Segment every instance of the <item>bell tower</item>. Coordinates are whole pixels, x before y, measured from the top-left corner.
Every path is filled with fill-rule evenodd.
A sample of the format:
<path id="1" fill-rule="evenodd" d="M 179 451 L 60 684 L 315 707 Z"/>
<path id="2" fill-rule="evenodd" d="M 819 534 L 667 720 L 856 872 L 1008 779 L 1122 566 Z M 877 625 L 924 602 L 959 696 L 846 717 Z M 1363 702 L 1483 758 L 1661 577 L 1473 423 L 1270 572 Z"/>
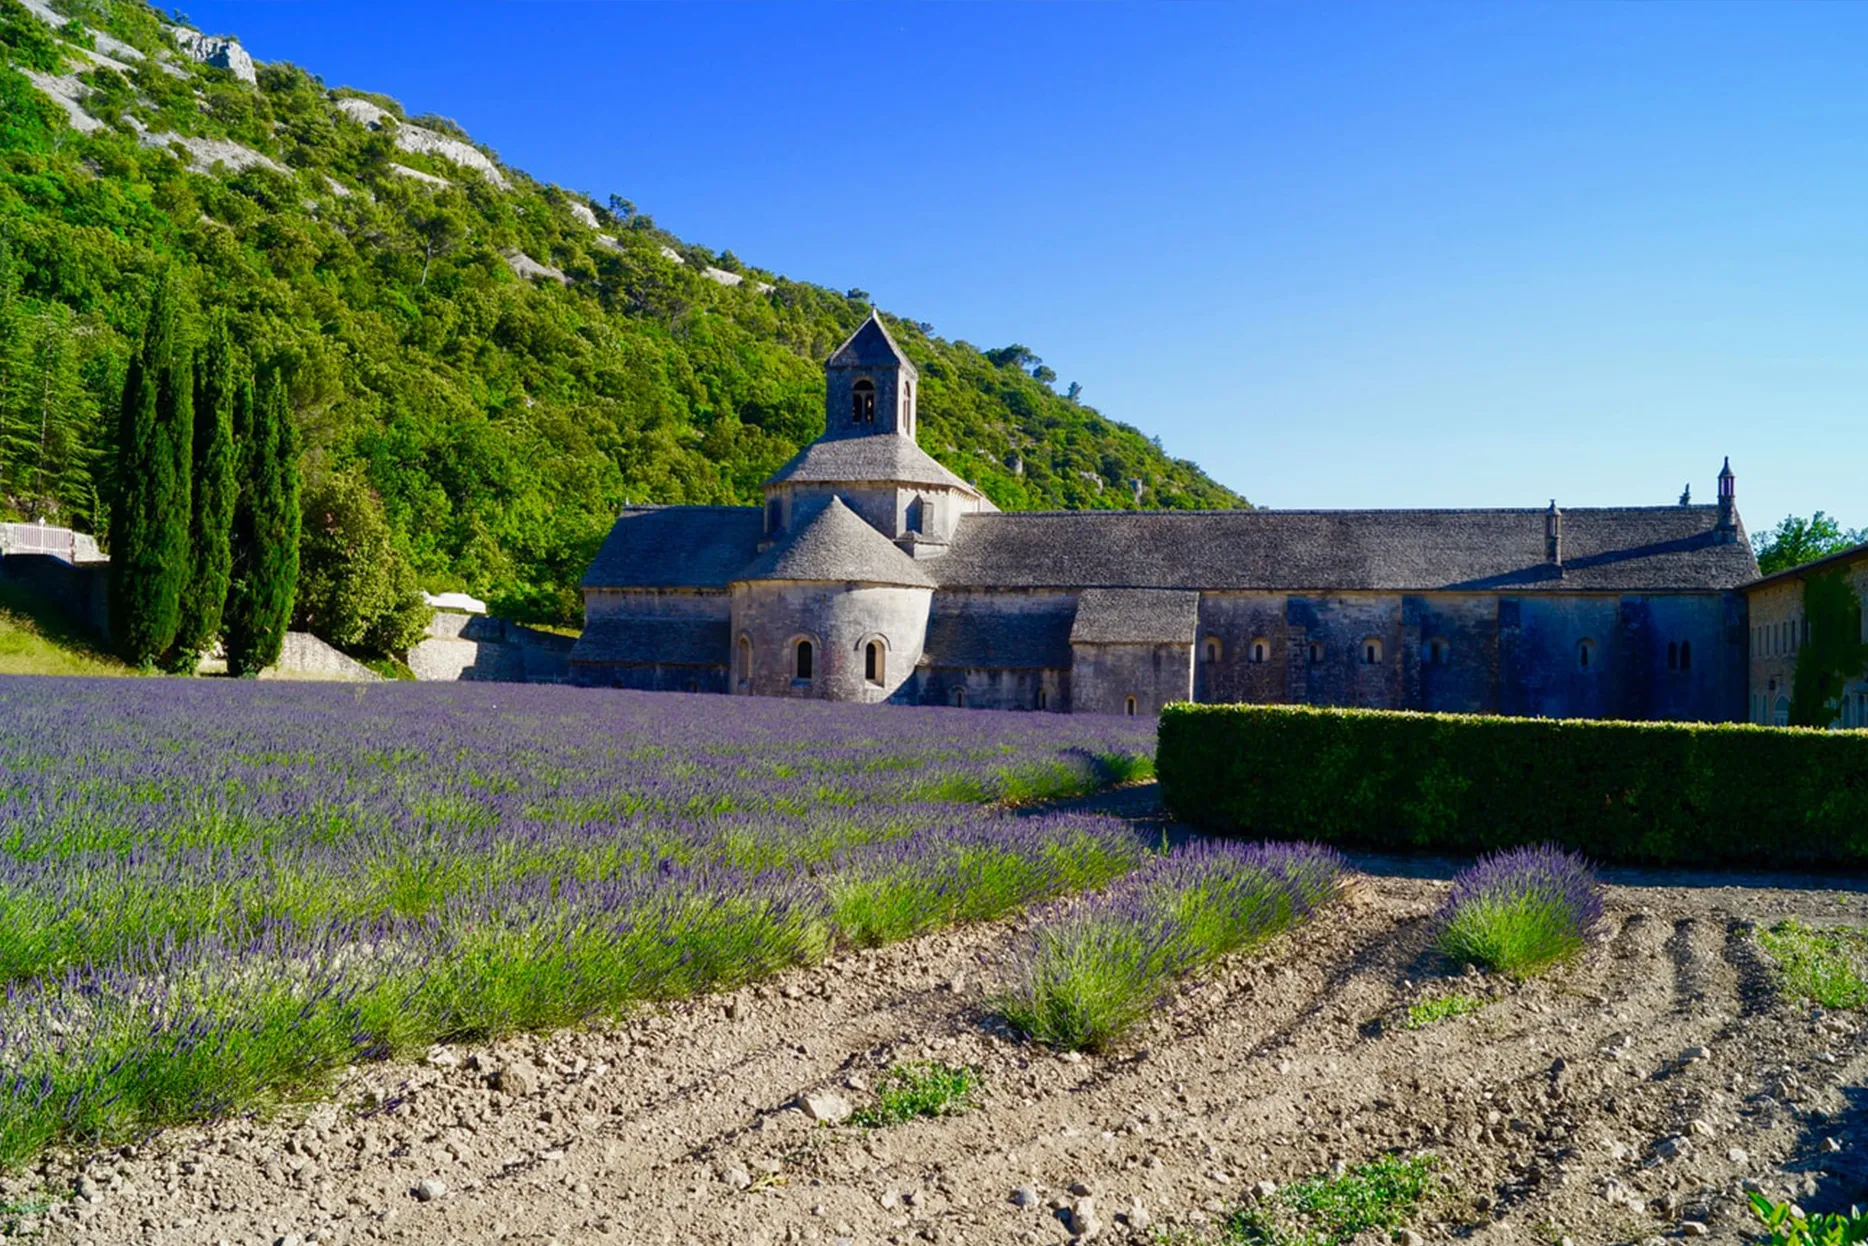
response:
<path id="1" fill-rule="evenodd" d="M 919 382 L 916 369 L 892 339 L 873 309 L 868 319 L 826 361 L 826 429 L 823 440 L 892 435 L 914 442 L 916 431 L 916 390 Z"/>

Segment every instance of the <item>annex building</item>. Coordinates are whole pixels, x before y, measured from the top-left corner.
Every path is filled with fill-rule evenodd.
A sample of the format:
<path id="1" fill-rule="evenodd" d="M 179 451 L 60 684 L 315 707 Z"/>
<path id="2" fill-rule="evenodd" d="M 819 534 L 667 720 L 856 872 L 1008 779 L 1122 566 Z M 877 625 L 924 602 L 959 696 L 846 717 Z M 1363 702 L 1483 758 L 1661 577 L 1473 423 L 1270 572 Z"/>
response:
<path id="1" fill-rule="evenodd" d="M 1738 720 L 1747 718 L 1749 625 L 1744 587 L 1759 573 L 1737 511 L 1730 464 L 1719 474 L 1717 504 L 1649 507 L 1308 511 L 1002 513 L 979 491 L 916 445 L 916 370 L 874 314 L 827 361 L 827 431 L 766 481 L 763 507 L 631 507 L 621 515 L 583 580 L 587 625 L 569 660 L 574 682 L 629 688 L 1071 712 L 1153 714 L 1171 700 L 1282 702 L 1572 717 Z"/>

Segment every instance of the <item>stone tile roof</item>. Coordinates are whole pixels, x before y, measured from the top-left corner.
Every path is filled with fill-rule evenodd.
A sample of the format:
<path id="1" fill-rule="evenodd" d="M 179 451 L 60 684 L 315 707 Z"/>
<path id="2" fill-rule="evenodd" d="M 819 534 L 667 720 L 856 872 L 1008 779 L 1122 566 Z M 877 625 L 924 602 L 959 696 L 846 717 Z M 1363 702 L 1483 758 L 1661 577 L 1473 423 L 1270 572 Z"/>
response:
<path id="1" fill-rule="evenodd" d="M 913 365 L 895 343 L 873 308 L 871 314 L 830 357 L 825 366 L 832 368 L 848 368 L 893 367 L 900 368 L 912 375 L 917 374 Z"/>
<path id="2" fill-rule="evenodd" d="M 1150 589 L 1087 589 L 1079 595 L 1074 620 L 1069 636 L 1070 643 L 1136 643 L 1193 642 L 1197 628 L 1199 593 L 1194 591 Z"/>
<path id="3" fill-rule="evenodd" d="M 730 578 L 736 581 L 841 581 L 932 588 L 935 583 L 921 567 L 835 496 L 814 512 L 794 512 L 792 531 Z"/>
<path id="4" fill-rule="evenodd" d="M 988 668 L 1068 668 L 1071 664 L 1070 638 L 1074 605 L 1068 598 L 1057 602 L 1054 608 L 998 612 L 972 609 L 964 599 L 945 599 L 936 594 L 928 626 L 925 648 L 928 664 L 938 667 Z"/>
<path id="5" fill-rule="evenodd" d="M 1712 506 L 1578 509 L 1563 512 L 1564 564 L 1561 576 L 1546 560 L 1543 509 L 1473 510 L 984 513 L 962 516 L 949 554 L 924 563 L 945 587 L 1123 587 L 1310 592 L 1315 591 L 1684 591 L 1732 588 L 1757 578 L 1756 560 L 1741 527 L 1735 544 L 1716 540 L 1717 508 Z"/>
<path id="6" fill-rule="evenodd" d="M 621 514 L 580 583 L 587 588 L 667 587 L 724 589 L 734 574 L 752 558 L 763 531 L 762 511 L 756 507 L 631 507 Z"/>
<path id="7" fill-rule="evenodd" d="M 570 662 L 617 662 L 641 664 L 725 666 L 730 652 L 730 623 L 725 619 L 662 617 L 609 617 L 592 622 L 578 639 L 570 655 Z"/>
<path id="8" fill-rule="evenodd" d="M 935 460 L 908 438 L 887 433 L 816 441 L 806 446 L 772 476 L 767 483 L 899 483 L 913 485 L 938 485 L 978 493 L 971 485 Z"/>

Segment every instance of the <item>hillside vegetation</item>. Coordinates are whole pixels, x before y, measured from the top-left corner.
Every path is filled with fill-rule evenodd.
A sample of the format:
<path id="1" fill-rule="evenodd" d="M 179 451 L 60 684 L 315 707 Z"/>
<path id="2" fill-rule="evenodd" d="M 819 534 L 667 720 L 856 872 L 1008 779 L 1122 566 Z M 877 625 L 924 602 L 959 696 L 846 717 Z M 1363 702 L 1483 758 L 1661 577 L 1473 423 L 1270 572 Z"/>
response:
<path id="1" fill-rule="evenodd" d="M 380 495 L 395 542 L 427 589 L 465 588 L 518 618 L 569 621 L 579 616 L 575 582 L 623 502 L 749 503 L 762 479 L 822 429 L 822 359 L 868 312 L 866 296 L 793 281 L 681 242 L 620 197 L 600 203 L 505 167 L 443 117 L 406 117 L 393 99 L 328 87 L 296 65 L 214 67 L 188 58 L 154 9 L 130 0 L 0 0 L 0 512 L 63 521 L 108 538 L 114 407 L 156 274 L 168 260 L 181 261 L 192 301 L 225 311 L 254 366 L 286 373 L 312 499 L 329 477 L 364 483 Z M 888 326 L 921 370 L 922 445 L 1005 508 L 1236 507 L 1244 501 L 1138 433 L 1051 389 L 1052 374 L 1022 345 L 987 351 L 936 336 L 931 326 L 890 316 Z"/>

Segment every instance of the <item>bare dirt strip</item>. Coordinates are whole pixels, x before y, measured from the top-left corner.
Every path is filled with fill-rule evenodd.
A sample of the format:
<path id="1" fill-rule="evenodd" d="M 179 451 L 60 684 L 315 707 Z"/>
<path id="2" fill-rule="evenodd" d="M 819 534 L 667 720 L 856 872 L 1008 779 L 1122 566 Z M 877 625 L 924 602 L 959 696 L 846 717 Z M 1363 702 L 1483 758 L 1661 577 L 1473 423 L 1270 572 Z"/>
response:
<path id="1" fill-rule="evenodd" d="M 1868 1043 L 1858 1014 L 1827 1015 L 1780 996 L 1750 932 L 1790 915 L 1817 924 L 1868 924 L 1868 880 L 1613 870 L 1605 939 L 1579 962 L 1527 985 L 1447 972 L 1430 952 L 1431 916 L 1457 863 L 1368 857 L 1345 902 L 1306 927 L 1187 985 L 1127 1050 L 1107 1057 L 1064 1058 L 1019 1042 L 993 1021 L 989 1002 L 1030 919 L 980 926 L 854 954 L 747 989 L 642 1013 L 613 1028 L 434 1052 L 428 1062 L 361 1067 L 331 1104 L 166 1134 L 118 1152 L 59 1156 L 1 1183 L 14 1231 L 61 1243 L 721 1243 L 1064 1243 L 1072 1236 L 1058 1207 L 1074 1183 L 1093 1191 L 1104 1241 L 1148 1241 L 1166 1225 L 1199 1230 L 1258 1189 L 1400 1149 L 1440 1156 L 1441 1190 L 1412 1221 L 1424 1239 L 1592 1244 L 1693 1236 L 1736 1241 L 1753 1229 L 1741 1198 L 1745 1181 L 1813 1208 L 1868 1200 Z M 884 1066 L 922 1058 L 973 1066 L 985 1075 L 979 1107 L 965 1115 L 874 1130 L 814 1124 L 795 1104 L 802 1093 L 831 1088 L 860 1107 Z M 1453 989 L 1484 997 L 1482 1010 L 1415 1031 L 1402 1024 L 1411 1001 Z M 1169 834 L 1144 787 L 1095 803 L 1132 817 L 1141 836 Z"/>

